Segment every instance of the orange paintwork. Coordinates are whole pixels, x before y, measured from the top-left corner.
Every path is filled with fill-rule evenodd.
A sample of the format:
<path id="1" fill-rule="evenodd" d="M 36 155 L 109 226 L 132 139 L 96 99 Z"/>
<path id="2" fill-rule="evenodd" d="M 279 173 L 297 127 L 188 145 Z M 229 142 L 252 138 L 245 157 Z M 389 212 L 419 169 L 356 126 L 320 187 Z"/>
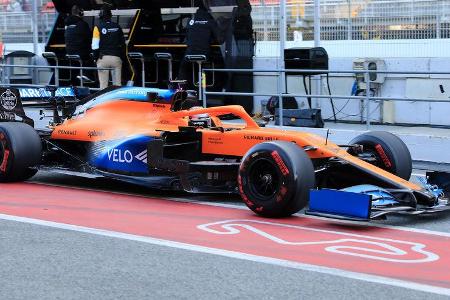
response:
<path id="1" fill-rule="evenodd" d="M 242 157 L 253 146 L 261 142 L 278 140 L 295 142 L 300 147 L 310 146 L 316 148 L 307 152 L 311 158 L 322 158 L 337 157 L 351 164 L 380 175 L 397 185 L 414 190 L 420 191 L 422 188 L 368 163 L 348 154 L 346 150 L 331 142 L 319 136 L 303 132 L 264 128 L 259 127 L 255 121 L 249 116 L 241 106 L 225 106 L 192 110 L 185 110 L 174 112 L 170 110 L 171 104 L 165 104 L 122 100 L 118 100 L 98 105 L 88 110 L 83 114 L 67 120 L 62 124 L 55 127 L 51 137 L 55 139 L 84 141 L 88 142 L 119 139 L 134 135 L 160 136 L 160 132 L 167 131 L 178 132 L 180 126 L 187 126 L 189 117 L 201 114 L 208 114 L 213 120 L 216 127 L 221 127 L 226 130 L 219 130 L 212 128 L 202 128 L 196 129 L 202 132 L 202 153 L 207 154 L 225 155 Z M 217 116 L 231 113 L 239 117 L 246 123 L 241 125 L 221 123 Z"/>

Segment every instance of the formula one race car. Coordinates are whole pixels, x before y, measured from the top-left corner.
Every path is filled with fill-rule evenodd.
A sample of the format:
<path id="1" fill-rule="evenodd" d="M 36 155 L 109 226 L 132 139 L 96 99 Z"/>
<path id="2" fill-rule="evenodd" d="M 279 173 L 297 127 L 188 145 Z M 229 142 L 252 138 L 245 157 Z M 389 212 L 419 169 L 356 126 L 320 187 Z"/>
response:
<path id="1" fill-rule="evenodd" d="M 22 103 L 19 91 L 11 88 L 0 88 L 0 117 L 4 122 L 0 123 L 0 182 L 22 181 L 32 177 L 39 169 L 90 176 L 101 176 L 161 189 L 181 190 L 198 193 L 209 192 L 239 193 L 247 206 L 257 214 L 269 217 L 282 217 L 294 214 L 309 204 L 309 214 L 353 219 L 372 219 L 391 213 L 420 214 L 447 210 L 449 206 L 442 190 L 429 184 L 418 185 L 408 181 L 412 170 L 411 156 L 405 144 L 396 136 L 387 132 L 368 132 L 354 139 L 347 145 L 338 146 L 327 139 L 309 133 L 274 129 L 259 126 L 240 106 L 200 107 L 190 92 L 180 89 L 162 89 L 131 87 L 111 87 L 80 100 L 68 101 L 55 97 L 55 89 L 45 103 Z M 34 121 L 26 116 L 23 107 L 35 105 L 53 112 L 47 128 L 33 128 Z M 232 114 L 239 118 L 242 122 L 225 122 L 219 117 Z"/>

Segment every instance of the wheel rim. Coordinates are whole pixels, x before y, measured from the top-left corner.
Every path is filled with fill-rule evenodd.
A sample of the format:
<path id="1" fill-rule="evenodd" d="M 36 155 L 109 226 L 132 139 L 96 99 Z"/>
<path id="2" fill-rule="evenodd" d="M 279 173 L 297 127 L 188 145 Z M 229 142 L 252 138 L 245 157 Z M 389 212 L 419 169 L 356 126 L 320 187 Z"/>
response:
<path id="1" fill-rule="evenodd" d="M 264 158 L 260 158 L 252 163 L 249 169 L 249 173 L 248 179 L 249 183 L 249 187 L 251 194 L 263 200 L 268 200 L 272 198 L 279 191 L 281 183 L 281 175 L 277 167 L 274 162 L 268 159 Z"/>

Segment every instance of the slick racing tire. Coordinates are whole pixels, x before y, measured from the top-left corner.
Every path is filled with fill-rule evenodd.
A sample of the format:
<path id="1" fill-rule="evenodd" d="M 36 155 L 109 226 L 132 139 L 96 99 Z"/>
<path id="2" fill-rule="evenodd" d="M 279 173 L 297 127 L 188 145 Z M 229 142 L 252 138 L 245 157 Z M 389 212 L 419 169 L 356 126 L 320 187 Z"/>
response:
<path id="1" fill-rule="evenodd" d="M 282 217 L 289 216 L 297 212 L 303 208 L 308 204 L 310 189 L 314 188 L 315 184 L 315 174 L 313 165 L 311 160 L 304 150 L 300 148 L 295 144 L 290 142 L 275 141 L 262 143 L 256 145 L 249 150 L 244 157 L 239 168 L 238 181 L 239 192 L 246 205 L 253 211 L 261 216 L 270 217 Z"/>
<path id="2" fill-rule="evenodd" d="M 378 167 L 406 180 L 409 180 L 412 172 L 412 161 L 410 152 L 405 143 L 398 137 L 392 133 L 381 131 L 373 131 L 358 136 L 349 142 L 351 145 L 356 144 L 363 146 L 363 153 L 371 155 L 375 157 L 375 162 L 371 163 Z M 350 148 L 349 153 L 355 155 Z"/>
<path id="3" fill-rule="evenodd" d="M 10 182 L 23 181 L 35 175 L 37 170 L 32 168 L 39 164 L 41 159 L 42 147 L 41 139 L 35 130 L 29 125 L 22 123 L 10 122 L 12 123 L 0 123 L 0 182 Z"/>

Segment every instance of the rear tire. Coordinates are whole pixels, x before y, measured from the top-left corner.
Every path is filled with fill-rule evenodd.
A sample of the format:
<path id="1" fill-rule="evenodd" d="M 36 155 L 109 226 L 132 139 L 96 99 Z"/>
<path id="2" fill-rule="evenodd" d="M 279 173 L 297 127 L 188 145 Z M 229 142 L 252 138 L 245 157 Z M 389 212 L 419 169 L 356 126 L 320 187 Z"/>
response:
<path id="1" fill-rule="evenodd" d="M 240 166 L 238 178 L 238 184 L 240 193 L 243 200 L 250 209 L 261 216 L 270 217 L 282 217 L 289 216 L 297 212 L 303 208 L 308 204 L 310 189 L 314 188 L 315 184 L 315 177 L 314 168 L 310 158 L 303 149 L 299 148 L 296 144 L 289 142 L 276 141 L 258 144 L 251 148 L 244 157 Z"/>
<path id="2" fill-rule="evenodd" d="M 42 146 L 41 140 L 35 129 L 25 123 L 12 122 L 10 123 L 0 123 L 0 182 L 10 182 L 23 181 L 35 175 L 37 170 L 32 168 L 39 164 L 41 160 Z"/>
<path id="3" fill-rule="evenodd" d="M 404 142 L 398 137 L 390 132 L 378 131 L 373 131 L 358 136 L 351 141 L 350 144 L 358 144 L 363 146 L 363 151 L 375 156 L 376 161 L 374 165 L 406 180 L 409 180 L 412 172 L 412 161 L 410 151 Z M 354 155 L 350 149 L 349 153 Z"/>

